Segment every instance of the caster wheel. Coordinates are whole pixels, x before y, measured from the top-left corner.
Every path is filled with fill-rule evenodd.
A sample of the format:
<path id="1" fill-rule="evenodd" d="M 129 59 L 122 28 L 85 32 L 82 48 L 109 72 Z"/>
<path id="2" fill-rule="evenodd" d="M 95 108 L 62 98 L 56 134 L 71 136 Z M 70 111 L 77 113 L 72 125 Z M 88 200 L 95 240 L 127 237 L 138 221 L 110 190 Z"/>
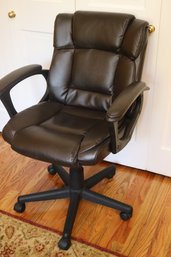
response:
<path id="1" fill-rule="evenodd" d="M 21 213 L 25 211 L 25 203 L 23 203 L 17 202 L 14 206 L 14 210 L 19 213 Z"/>
<path id="2" fill-rule="evenodd" d="M 114 171 L 107 175 L 106 178 L 108 179 L 112 179 L 115 174 L 115 169 Z"/>
<path id="3" fill-rule="evenodd" d="M 59 241 L 58 243 L 58 247 L 63 250 L 68 250 L 71 245 L 71 241 L 70 238 L 66 237 L 62 237 Z"/>
<path id="4" fill-rule="evenodd" d="M 57 173 L 56 168 L 53 164 L 52 164 L 48 166 L 48 171 L 50 175 L 55 175 Z"/>
<path id="5" fill-rule="evenodd" d="M 111 166 L 108 168 L 110 168 L 109 172 L 106 177 L 106 178 L 111 179 L 112 179 L 115 174 L 116 170 L 115 166 Z"/>
<path id="6" fill-rule="evenodd" d="M 120 218 L 125 221 L 129 220 L 132 216 L 132 213 L 128 213 L 122 212 L 120 214 Z"/>

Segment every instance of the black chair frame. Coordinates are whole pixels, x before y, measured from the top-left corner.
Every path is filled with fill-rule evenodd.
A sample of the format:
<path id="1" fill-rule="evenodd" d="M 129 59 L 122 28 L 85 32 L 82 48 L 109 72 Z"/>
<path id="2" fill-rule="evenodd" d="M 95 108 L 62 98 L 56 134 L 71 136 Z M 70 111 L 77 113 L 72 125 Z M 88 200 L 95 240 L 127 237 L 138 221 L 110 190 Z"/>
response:
<path id="1" fill-rule="evenodd" d="M 114 209 L 120 211 L 120 216 L 122 220 L 127 220 L 132 217 L 133 209 L 131 206 L 90 190 L 91 188 L 105 178 L 110 179 L 115 175 L 115 166 L 111 166 L 106 168 L 89 178 L 84 181 L 84 174 L 82 166 L 70 168 L 69 173 L 61 166 L 56 166 L 52 164 L 48 168 L 49 173 L 53 175 L 57 173 L 63 181 L 65 185 L 64 187 L 59 189 L 20 196 L 19 195 L 18 200 L 14 207 L 14 210 L 20 213 L 24 212 L 25 208 L 25 203 L 28 202 L 43 201 L 48 200 L 69 198 L 70 200 L 67 216 L 62 237 L 58 243 L 59 248 L 66 250 L 70 247 L 71 243 L 71 235 L 79 204 L 80 200 L 82 199 Z"/>

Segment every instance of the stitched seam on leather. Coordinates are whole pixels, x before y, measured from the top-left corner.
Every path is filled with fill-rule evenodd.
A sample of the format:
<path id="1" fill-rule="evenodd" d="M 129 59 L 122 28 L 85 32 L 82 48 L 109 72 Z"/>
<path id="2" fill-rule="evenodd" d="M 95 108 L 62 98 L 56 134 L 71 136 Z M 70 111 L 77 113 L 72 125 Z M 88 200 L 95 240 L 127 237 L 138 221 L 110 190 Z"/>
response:
<path id="1" fill-rule="evenodd" d="M 78 161 L 78 154 L 80 146 L 79 145 L 79 148 L 77 144 L 75 144 L 72 149 L 70 153 L 70 162 L 75 163 L 76 161 L 77 159 Z M 82 142 L 83 138 L 84 138 L 84 134 L 83 136 L 82 134 L 80 142 Z M 72 133 L 71 133 L 72 135 L 74 134 Z M 81 143 L 80 144 L 81 146 Z"/>
<path id="2" fill-rule="evenodd" d="M 39 126 L 44 122 L 50 119 L 60 111 L 62 109 L 59 110 L 52 115 L 47 119 L 44 120 L 39 123 L 34 124 L 36 123 L 26 126 L 27 127 L 22 127 L 22 128 L 16 131 L 15 132 L 13 136 L 13 140 L 14 140 L 16 133 L 17 133 L 23 130 L 24 129 L 25 129 L 32 126 Z"/>
<path id="3" fill-rule="evenodd" d="M 66 46 L 54 47 L 55 49 L 60 50 L 67 50 L 74 49 L 74 46 L 72 45 L 68 45 Z"/>
<path id="4" fill-rule="evenodd" d="M 72 114 L 66 110 L 63 110 L 64 113 L 74 116 L 79 117 L 83 117 L 81 114 L 80 112 L 80 114 L 76 113 Z M 106 111 L 102 111 L 100 112 L 104 114 L 104 117 L 96 117 L 96 120 L 104 120 L 105 119 Z M 94 120 L 94 118 L 90 116 L 84 116 L 85 119 L 89 119 Z M 87 108 L 83 107 L 81 107 L 85 109 Z M 74 107 L 77 108 L 79 107 Z M 67 106 L 69 106 L 68 104 Z M 96 112 L 95 110 L 94 112 Z"/>
<path id="5" fill-rule="evenodd" d="M 88 134 L 90 130 L 94 128 L 96 126 L 98 126 L 96 125 L 100 122 L 96 121 L 96 123 L 89 128 L 84 135 L 84 139 L 85 138 L 87 134 Z M 81 153 L 88 150 L 93 149 L 95 146 L 96 148 L 96 143 L 95 141 L 94 145 L 85 150 L 81 151 L 80 153 Z M 79 152 L 81 148 L 81 143 L 79 149 Z M 83 141 L 83 140 L 82 139 L 82 141 Z M 99 142 L 99 144 L 100 144 L 100 143 Z"/>
<path id="6" fill-rule="evenodd" d="M 120 48 L 121 47 L 117 48 L 115 46 L 114 50 L 113 48 L 108 50 L 109 49 L 103 49 L 99 47 L 100 48 L 89 48 L 87 47 L 86 49 L 85 45 L 83 48 L 78 47 L 77 49 L 76 47 L 73 49 L 78 50 L 93 50 L 102 51 L 113 54 L 119 54 L 118 48 L 119 50 Z"/>
<path id="7" fill-rule="evenodd" d="M 134 67 L 133 81 L 131 83 L 134 81 L 136 81 L 136 71 L 137 67 L 135 61 L 133 61 Z"/>
<path id="8" fill-rule="evenodd" d="M 110 107 L 115 98 L 116 97 L 114 93 L 116 86 L 116 78 L 119 67 L 119 65 L 121 58 L 123 55 L 122 54 L 118 54 L 119 57 L 118 60 L 115 72 L 115 75 L 113 81 L 113 88 L 112 97 L 112 101 L 110 105 Z"/>
<path id="9" fill-rule="evenodd" d="M 100 142 L 99 142 L 96 144 L 95 144 L 91 147 L 85 149 L 81 151 L 80 150 L 80 154 L 85 152 L 88 151 L 92 150 L 102 144 L 104 143 L 102 142 L 104 142 L 110 138 L 110 135 L 107 136 L 107 137 Z"/>
<path id="10" fill-rule="evenodd" d="M 73 68 L 74 64 L 75 49 L 75 46 L 74 46 L 72 58 L 71 72 L 70 76 L 70 80 L 68 81 L 72 81 Z M 68 88 L 65 98 L 64 103 L 67 104 L 68 92 L 69 94 L 70 86 L 71 85 L 69 82 L 68 87 Z"/>
<path id="11" fill-rule="evenodd" d="M 78 157 L 81 147 L 82 143 L 84 139 L 91 129 L 96 126 L 98 121 L 96 121 L 95 124 L 92 125 L 84 134 L 81 139 L 79 147 L 77 153 L 75 157 L 76 160 L 76 157 L 78 161 Z"/>
<path id="12" fill-rule="evenodd" d="M 85 136 L 83 135 L 81 138 L 79 146 L 76 154 L 75 153 L 75 158 L 72 160 L 75 162 L 77 162 L 78 158 L 79 151 L 81 146 L 81 144 Z"/>
<path id="13" fill-rule="evenodd" d="M 134 19 L 135 21 L 135 17 L 134 16 L 131 20 L 128 16 L 127 19 L 125 21 L 123 30 L 124 32 L 122 40 L 119 48 L 119 52 L 122 52 L 122 45 L 127 31 L 130 25 L 133 21 Z"/>
<path id="14" fill-rule="evenodd" d="M 40 125 L 39 126 L 46 121 L 47 121 L 53 117 L 54 116 L 61 111 L 61 109 L 59 110 L 49 117 L 47 117 L 49 118 L 42 121 L 41 122 L 36 124 L 36 125 Z M 35 124 L 34 123 L 34 125 L 35 125 Z"/>
<path id="15" fill-rule="evenodd" d="M 137 49 L 136 54 L 135 53 L 136 59 L 140 53 L 141 51 L 140 50 L 144 44 L 145 39 L 145 35 L 144 31 L 141 31 L 140 38 Z M 138 53 L 139 51 L 139 54 Z"/>
<path id="16" fill-rule="evenodd" d="M 89 90 L 77 88 L 69 88 L 69 90 L 77 90 L 87 92 L 93 92 L 93 93 L 107 96 L 111 96 L 112 94 L 113 93 L 107 94 L 108 93 L 103 93 L 96 91 Z"/>
<path id="17" fill-rule="evenodd" d="M 100 147 L 98 146 L 105 144 L 107 140 L 108 141 L 110 138 L 110 136 L 109 136 L 106 138 L 101 142 L 91 148 L 87 149 L 86 149 L 83 151 L 79 153 L 82 154 L 86 152 L 90 151 L 96 148 L 96 147 Z"/>

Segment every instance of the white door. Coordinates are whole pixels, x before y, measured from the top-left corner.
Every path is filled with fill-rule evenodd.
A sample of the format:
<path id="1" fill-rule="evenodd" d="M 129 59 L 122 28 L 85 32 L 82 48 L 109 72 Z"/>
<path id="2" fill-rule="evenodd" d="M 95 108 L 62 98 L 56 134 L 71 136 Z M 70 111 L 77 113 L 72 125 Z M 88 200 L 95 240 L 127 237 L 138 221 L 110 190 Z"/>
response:
<path id="1" fill-rule="evenodd" d="M 53 30 L 55 17 L 60 12 L 74 12 L 75 8 L 75 0 L 21 0 L 0 0 L 0 35 L 2 36 L 0 42 L 0 77 L 1 77 L 14 69 L 29 64 L 41 64 L 45 68 L 49 68 L 53 50 Z M 23 84 L 23 82 L 16 86 L 11 92 L 13 101 L 17 111 L 19 111 L 39 101 L 45 90 L 46 83 L 42 76 L 38 75 L 28 79 Z M 0 104 L 0 132 L 9 118 L 1 102 Z M 14 18 L 9 18 L 8 14 L 10 11 L 14 11 L 16 15 Z"/>
<path id="2" fill-rule="evenodd" d="M 164 174 L 171 177 L 171 53 L 170 49 L 171 45 L 171 36 L 170 32 L 171 24 L 171 17 L 170 13 L 171 7 L 171 1 L 163 0 L 162 3 L 161 19 L 160 24 L 160 34 L 159 38 L 158 51 L 155 81 L 154 79 L 155 90 L 153 90 L 153 94 L 152 119 L 151 128 L 149 138 L 149 145 L 148 162 L 147 164 L 148 170 Z"/>
<path id="3" fill-rule="evenodd" d="M 8 72 L 13 69 L 13 59 L 12 55 L 13 55 L 11 35 L 11 27 L 9 22 L 8 11 L 8 1 L 3 0 L 5 1 L 0 0 L 0 45 L 0 78 L 6 74 Z M 0 100 L 0 132 L 2 127 L 4 123 L 6 123 L 8 119 L 8 115 Z"/>

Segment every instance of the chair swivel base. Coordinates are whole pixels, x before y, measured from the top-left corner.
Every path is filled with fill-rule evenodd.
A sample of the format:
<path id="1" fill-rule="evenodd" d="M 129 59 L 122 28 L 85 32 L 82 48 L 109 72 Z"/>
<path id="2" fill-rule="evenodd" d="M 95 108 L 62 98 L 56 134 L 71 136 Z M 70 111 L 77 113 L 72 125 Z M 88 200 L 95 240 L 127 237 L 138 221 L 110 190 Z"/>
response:
<path id="1" fill-rule="evenodd" d="M 49 173 L 53 175 L 57 173 L 63 181 L 65 185 L 63 188 L 43 192 L 35 193 L 27 195 L 19 196 L 18 201 L 14 206 L 14 210 L 20 213 L 24 212 L 25 208 L 25 203 L 28 202 L 41 201 L 48 200 L 69 198 L 70 200 L 62 238 L 60 240 L 58 243 L 59 249 L 67 250 L 71 245 L 71 236 L 72 230 L 76 216 L 80 200 L 83 199 L 112 208 L 116 209 L 116 210 L 120 211 L 120 215 L 121 219 L 126 220 L 130 219 L 132 217 L 133 209 L 131 206 L 110 198 L 108 197 L 92 191 L 89 189 L 92 187 L 102 180 L 102 179 L 106 178 L 111 179 L 115 174 L 115 167 L 113 166 L 108 167 L 100 172 L 89 178 L 84 180 L 83 168 L 81 166 L 72 168 L 70 168 L 70 174 L 67 173 L 63 167 L 59 166 L 50 165 L 48 168 Z"/>

